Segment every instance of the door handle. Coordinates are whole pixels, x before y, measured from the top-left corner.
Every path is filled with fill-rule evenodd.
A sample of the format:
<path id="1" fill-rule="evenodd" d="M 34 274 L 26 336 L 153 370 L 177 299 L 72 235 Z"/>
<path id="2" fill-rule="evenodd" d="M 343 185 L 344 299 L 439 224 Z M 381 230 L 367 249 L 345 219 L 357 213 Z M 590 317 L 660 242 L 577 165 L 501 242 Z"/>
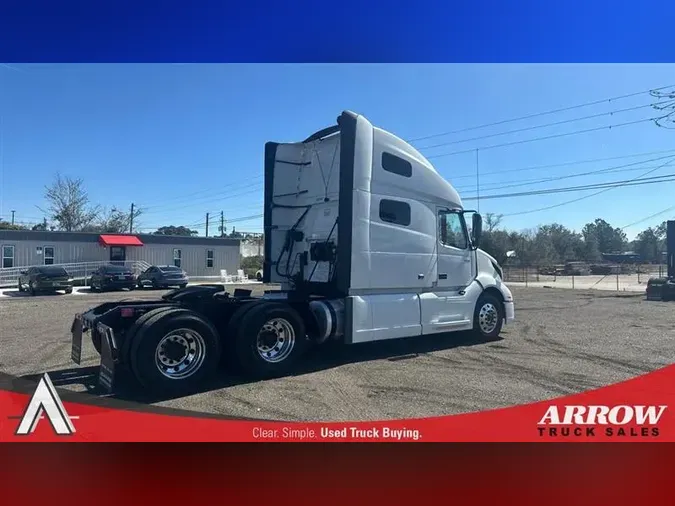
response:
<path id="1" fill-rule="evenodd" d="M 439 279 L 447 279 L 447 274 L 443 273 L 445 274 L 439 274 Z"/>

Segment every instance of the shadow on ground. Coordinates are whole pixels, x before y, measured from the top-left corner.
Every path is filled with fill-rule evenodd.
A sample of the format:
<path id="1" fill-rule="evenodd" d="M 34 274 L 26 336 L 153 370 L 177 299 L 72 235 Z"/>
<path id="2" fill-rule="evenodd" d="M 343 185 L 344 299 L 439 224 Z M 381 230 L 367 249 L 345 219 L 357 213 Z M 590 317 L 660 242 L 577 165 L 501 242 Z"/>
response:
<path id="1" fill-rule="evenodd" d="M 461 347 L 485 345 L 496 349 L 504 346 L 498 343 L 504 339 L 500 337 L 488 340 L 477 338 L 470 332 L 456 332 L 452 333 L 368 343 L 347 346 L 336 343 L 319 346 L 309 351 L 303 361 L 289 377 L 302 375 L 325 370 L 349 364 L 379 360 L 397 361 L 411 359 L 424 354 Z M 109 394 L 98 385 L 99 366 L 92 366 L 48 371 L 42 373 L 23 376 L 19 379 L 38 382 L 43 373 L 48 372 L 51 380 L 56 387 L 65 387 L 75 385 L 82 385 L 90 395 L 115 399 L 137 403 L 151 404 L 178 398 L 178 396 L 152 396 L 142 391 L 126 370 L 116 370 L 115 380 L 116 384 L 114 394 Z M 198 394 L 244 384 L 258 382 L 228 372 L 224 366 L 220 373 L 200 389 L 189 395 Z"/>

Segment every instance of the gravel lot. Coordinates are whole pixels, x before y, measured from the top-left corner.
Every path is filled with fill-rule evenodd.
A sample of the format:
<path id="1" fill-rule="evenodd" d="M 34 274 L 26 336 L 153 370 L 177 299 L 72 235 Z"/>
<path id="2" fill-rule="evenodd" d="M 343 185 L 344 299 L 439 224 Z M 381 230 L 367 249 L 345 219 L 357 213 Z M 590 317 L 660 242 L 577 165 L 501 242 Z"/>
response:
<path id="1" fill-rule="evenodd" d="M 642 294 L 631 294 L 514 287 L 517 322 L 505 329 L 501 341 L 477 342 L 465 333 L 343 347 L 329 346 L 312 353 L 305 369 L 291 377 L 249 384 L 223 375 L 207 391 L 187 397 L 152 401 L 155 405 L 236 416 L 291 420 L 356 420 L 419 417 L 475 411 L 536 401 L 603 386 L 665 366 L 675 360 L 675 303 L 647 302 Z M 85 345 L 83 368 L 76 368 L 70 361 L 70 324 L 75 313 L 105 301 L 127 298 L 156 298 L 163 292 L 31 296 L 17 296 L 0 298 L 0 372 L 28 378 L 48 370 L 57 386 L 97 394 L 94 375 L 99 358 L 88 340 Z M 132 392 L 123 397 L 133 399 Z"/>

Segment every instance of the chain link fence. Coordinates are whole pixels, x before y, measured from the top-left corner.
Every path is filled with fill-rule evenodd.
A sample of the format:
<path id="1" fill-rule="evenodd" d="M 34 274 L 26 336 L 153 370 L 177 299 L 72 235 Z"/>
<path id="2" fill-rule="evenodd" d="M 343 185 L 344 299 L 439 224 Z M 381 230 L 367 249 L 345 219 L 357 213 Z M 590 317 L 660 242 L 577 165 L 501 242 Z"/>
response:
<path id="1" fill-rule="evenodd" d="M 663 264 L 588 264 L 581 262 L 571 262 L 561 265 L 532 266 L 510 265 L 503 266 L 505 282 L 517 286 L 566 288 L 570 289 L 627 291 L 644 292 L 648 279 L 656 277 L 665 277 L 667 272 L 667 266 Z"/>

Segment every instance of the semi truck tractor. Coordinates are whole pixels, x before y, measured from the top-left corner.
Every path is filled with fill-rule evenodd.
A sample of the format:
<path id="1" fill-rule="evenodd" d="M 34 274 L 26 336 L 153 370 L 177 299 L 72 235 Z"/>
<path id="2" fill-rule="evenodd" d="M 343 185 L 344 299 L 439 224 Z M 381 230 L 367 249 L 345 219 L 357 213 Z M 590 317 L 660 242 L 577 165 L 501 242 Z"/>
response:
<path id="1" fill-rule="evenodd" d="M 111 392 L 120 370 L 126 370 L 143 389 L 157 393 L 183 394 L 195 390 L 221 367 L 231 367 L 252 378 L 262 379 L 290 374 L 309 348 L 334 340 L 347 345 L 460 331 L 472 332 L 480 339 L 496 338 L 506 324 L 514 321 L 514 302 L 497 261 L 479 247 L 482 228 L 481 215 L 465 208 L 459 195 L 420 152 L 396 135 L 372 125 L 364 116 L 344 110 L 334 125 L 313 134 L 301 142 L 288 143 L 268 142 L 264 149 L 264 244 L 263 283 L 281 286 L 256 297 L 251 290 L 238 289 L 229 294 L 226 285 L 197 285 L 174 290 L 153 301 L 142 300 L 105 303 L 76 316 L 72 325 L 72 360 L 81 363 L 83 335 L 88 334 L 101 359 L 99 383 Z"/>

